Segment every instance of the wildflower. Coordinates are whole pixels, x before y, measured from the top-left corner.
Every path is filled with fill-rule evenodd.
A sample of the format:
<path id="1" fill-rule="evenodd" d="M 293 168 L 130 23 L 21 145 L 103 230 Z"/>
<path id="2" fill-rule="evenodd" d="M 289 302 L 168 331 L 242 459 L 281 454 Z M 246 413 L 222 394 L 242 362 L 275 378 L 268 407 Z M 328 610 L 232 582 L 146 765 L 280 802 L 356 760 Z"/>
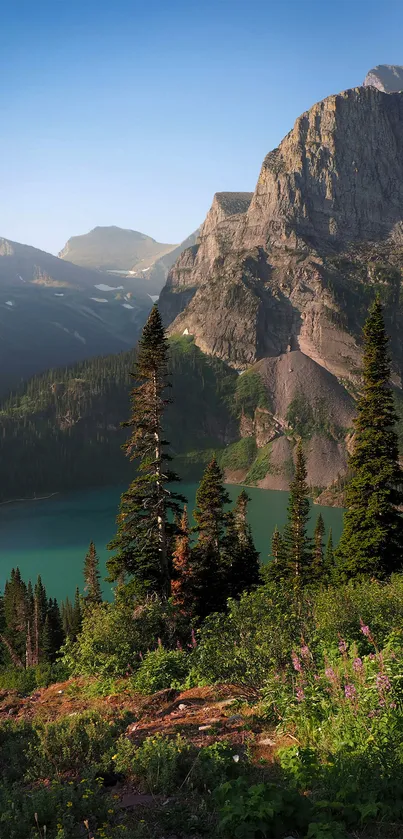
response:
<path id="1" fill-rule="evenodd" d="M 297 688 L 296 695 L 297 701 L 300 702 L 304 701 L 305 697 L 305 695 L 304 691 L 302 687 L 298 687 L 300 688 Z"/>
<path id="2" fill-rule="evenodd" d="M 74 804 L 70 801 L 68 802 L 67 803 L 67 807 L 71 808 L 73 805 Z"/>
<path id="3" fill-rule="evenodd" d="M 325 670 L 325 674 L 328 679 L 332 682 L 334 682 L 336 679 L 336 675 L 332 667 L 327 667 Z"/>
<path id="4" fill-rule="evenodd" d="M 342 654 L 346 652 L 347 650 L 347 644 L 345 640 L 341 639 L 338 646 L 339 650 Z"/>
<path id="5" fill-rule="evenodd" d="M 378 691 L 387 691 L 391 690 L 391 684 L 389 679 L 387 675 L 386 674 L 378 673 L 376 680 Z"/>
<path id="6" fill-rule="evenodd" d="M 396 702 L 391 702 L 389 707 L 391 708 L 389 709 L 393 709 L 393 710 L 397 708 L 397 706 Z"/>
<path id="7" fill-rule="evenodd" d="M 162 642 L 160 637 L 158 637 L 158 647 L 161 648 L 162 648 Z"/>
<path id="8" fill-rule="evenodd" d="M 360 619 L 360 626 L 362 634 L 367 637 L 370 637 L 370 630 L 369 626 L 364 624 L 361 618 Z"/>
<path id="9" fill-rule="evenodd" d="M 302 647 L 301 645 L 300 651 L 301 657 L 306 659 L 310 657 L 310 651 L 307 645 L 303 645 Z"/>
<path id="10" fill-rule="evenodd" d="M 294 669 L 298 672 L 302 672 L 302 666 L 300 661 L 296 653 L 294 651 L 291 656 L 292 661 Z"/>
<path id="11" fill-rule="evenodd" d="M 351 700 L 353 700 L 356 696 L 356 689 L 354 685 L 352 684 L 346 684 L 344 688 L 345 698 Z"/>
<path id="12" fill-rule="evenodd" d="M 112 809 L 108 809 L 108 814 L 113 814 L 114 812 L 114 810 Z"/>
<path id="13" fill-rule="evenodd" d="M 353 664 L 353 669 L 357 672 L 361 671 L 363 664 L 362 659 L 359 657 L 358 657 L 354 659 Z"/>
<path id="14" fill-rule="evenodd" d="M 111 759 L 114 760 L 118 759 L 117 758 L 117 754 L 116 754 L 114 755 L 113 755 Z"/>
<path id="15" fill-rule="evenodd" d="M 238 763 L 240 758 L 239 755 L 235 754 L 237 755 L 233 755 L 233 761 L 236 763 Z"/>
<path id="16" fill-rule="evenodd" d="M 374 653 L 370 653 L 369 656 L 369 660 L 373 661 L 376 660 L 377 657 L 376 656 Z"/>
<path id="17" fill-rule="evenodd" d="M 191 635 L 191 639 L 192 647 L 195 649 L 197 646 L 197 642 L 195 632 L 193 628 L 192 627 Z"/>

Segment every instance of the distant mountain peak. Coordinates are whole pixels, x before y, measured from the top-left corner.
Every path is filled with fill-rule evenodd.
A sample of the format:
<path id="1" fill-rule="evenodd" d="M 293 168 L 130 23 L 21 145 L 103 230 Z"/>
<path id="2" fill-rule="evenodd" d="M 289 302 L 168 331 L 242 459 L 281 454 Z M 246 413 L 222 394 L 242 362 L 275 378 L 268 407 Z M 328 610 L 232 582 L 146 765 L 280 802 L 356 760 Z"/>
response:
<path id="1" fill-rule="evenodd" d="M 390 93 L 399 92 L 403 90 L 403 65 L 378 65 L 369 71 L 364 81 L 364 86 L 372 86 L 383 92 Z"/>

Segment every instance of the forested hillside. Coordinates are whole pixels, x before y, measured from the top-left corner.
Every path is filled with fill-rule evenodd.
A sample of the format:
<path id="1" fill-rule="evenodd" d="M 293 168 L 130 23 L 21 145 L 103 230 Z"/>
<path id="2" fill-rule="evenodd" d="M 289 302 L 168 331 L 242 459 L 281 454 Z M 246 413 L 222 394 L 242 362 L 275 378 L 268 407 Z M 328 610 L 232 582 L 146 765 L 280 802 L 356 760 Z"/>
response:
<path id="1" fill-rule="evenodd" d="M 130 374 L 135 358 L 135 350 L 92 359 L 63 370 L 51 370 L 30 380 L 26 387 L 3 403 L 0 410 L 0 455 L 3 466 L 3 478 L 0 497 L 6 499 L 110 483 L 119 483 L 126 480 L 131 468 L 120 448 L 127 435 L 120 425 L 127 417 L 129 408 Z M 167 413 L 166 432 L 176 456 L 182 460 L 181 472 L 192 468 L 199 474 L 212 448 L 220 448 L 237 438 L 236 411 L 233 398 L 238 378 L 236 373 L 219 360 L 206 357 L 188 338 L 183 338 L 170 341 L 170 366 L 173 382 L 172 394 L 174 401 Z"/>

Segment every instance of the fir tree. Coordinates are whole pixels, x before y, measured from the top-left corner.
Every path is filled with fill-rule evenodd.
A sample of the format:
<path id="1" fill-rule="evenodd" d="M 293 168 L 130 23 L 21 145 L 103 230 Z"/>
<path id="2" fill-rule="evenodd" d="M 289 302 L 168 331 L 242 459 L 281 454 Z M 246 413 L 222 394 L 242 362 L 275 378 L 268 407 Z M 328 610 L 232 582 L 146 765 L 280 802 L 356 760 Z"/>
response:
<path id="1" fill-rule="evenodd" d="M 311 573 L 310 575 L 312 582 L 323 582 L 326 575 L 325 571 L 324 552 L 324 544 L 325 526 L 322 515 L 319 513 L 316 523 L 314 534 L 314 541 L 312 558 Z"/>
<path id="2" fill-rule="evenodd" d="M 99 559 L 96 552 L 95 544 L 91 541 L 84 562 L 84 578 L 85 584 L 84 589 L 86 593 L 84 599 L 86 604 L 102 603 L 102 594 L 100 582 L 99 563 Z"/>
<path id="3" fill-rule="evenodd" d="M 335 561 L 332 532 L 332 529 L 330 528 L 326 547 L 324 563 L 325 567 L 325 575 L 327 580 L 331 581 L 334 575 L 335 569 Z"/>
<path id="4" fill-rule="evenodd" d="M 260 577 L 260 567 L 259 554 L 255 547 L 252 534 L 251 528 L 247 520 L 247 512 L 250 499 L 246 491 L 242 490 L 236 502 L 234 510 L 229 519 L 229 525 L 227 529 L 226 549 L 228 556 L 228 595 L 235 598 L 239 597 L 244 591 L 249 591 L 259 583 Z"/>
<path id="5" fill-rule="evenodd" d="M 175 541 L 173 556 L 173 564 L 172 597 L 174 606 L 184 615 L 190 618 L 193 612 L 192 578 L 191 553 L 189 523 L 186 505 L 185 506 L 182 515 L 178 522 L 178 531 Z"/>
<path id="6" fill-rule="evenodd" d="M 272 580 L 279 582 L 288 576 L 288 571 L 285 552 L 284 540 L 282 535 L 276 526 L 272 535 L 270 561 L 264 570 L 263 575 L 265 579 Z"/>
<path id="7" fill-rule="evenodd" d="M 56 599 L 49 599 L 47 615 L 46 621 L 47 620 L 49 629 L 50 645 L 50 660 L 54 661 L 59 650 L 63 643 L 65 638 L 59 606 Z"/>
<path id="8" fill-rule="evenodd" d="M 311 541 L 307 534 L 307 528 L 310 508 L 309 501 L 309 488 L 306 482 L 307 473 L 304 454 L 301 441 L 297 445 L 296 455 L 295 474 L 290 486 L 289 502 L 287 507 L 288 518 L 283 537 L 284 550 L 283 554 L 284 570 L 283 577 L 293 579 L 295 587 L 299 587 L 310 581 L 311 577 L 312 552 Z"/>
<path id="9" fill-rule="evenodd" d="M 72 633 L 74 640 L 81 630 L 83 614 L 82 616 L 82 607 L 80 594 L 78 586 L 76 587 L 73 607 L 72 614 Z"/>
<path id="10" fill-rule="evenodd" d="M 197 544 L 192 548 L 191 559 L 192 592 L 195 614 L 201 619 L 211 612 L 224 609 L 229 592 L 228 583 L 228 564 L 226 530 L 228 519 L 228 514 L 223 507 L 230 503 L 230 498 L 223 484 L 223 475 L 215 457 L 206 468 L 196 494 L 196 508 L 194 512 L 194 517 L 196 524 L 194 530 L 197 534 Z"/>
<path id="11" fill-rule="evenodd" d="M 344 516 L 344 528 L 337 552 L 338 572 L 342 579 L 361 578 L 366 576 L 383 579 L 402 567 L 403 547 L 403 518 L 397 507 L 403 503 L 402 474 L 398 459 L 398 440 L 395 428 L 396 418 L 393 395 L 390 382 L 391 370 L 381 302 L 376 298 L 364 327 L 363 380 L 362 392 L 358 401 L 353 448 L 349 461 L 352 477 L 346 489 L 346 512 Z"/>
<path id="12" fill-rule="evenodd" d="M 132 430 L 124 447 L 129 460 L 138 462 L 138 474 L 121 498 L 117 535 L 108 547 L 117 552 L 107 563 L 110 581 L 117 581 L 123 574 L 132 576 L 134 589 L 138 592 L 154 592 L 165 598 L 169 597 L 171 585 L 172 538 L 176 527 L 170 522 L 169 515 L 179 514 L 178 501 L 185 501 L 168 486 L 180 478 L 166 466 L 171 459 L 166 450 L 168 444 L 163 435 L 163 422 L 164 412 L 170 401 L 165 394 L 170 385 L 167 372 L 168 358 L 167 341 L 158 308 L 154 305 L 144 329 L 138 347 L 137 360 L 131 377 L 136 381 L 131 394 L 131 418 L 124 425 Z"/>

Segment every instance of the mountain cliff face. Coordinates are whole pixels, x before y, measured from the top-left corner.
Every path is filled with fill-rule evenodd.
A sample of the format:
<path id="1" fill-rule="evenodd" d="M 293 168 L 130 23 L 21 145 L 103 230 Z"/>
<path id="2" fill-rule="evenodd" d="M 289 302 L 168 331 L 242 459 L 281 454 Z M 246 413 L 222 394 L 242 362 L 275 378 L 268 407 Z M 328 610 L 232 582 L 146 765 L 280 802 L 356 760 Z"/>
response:
<path id="1" fill-rule="evenodd" d="M 352 398 L 360 384 L 360 331 L 370 303 L 377 291 L 383 298 L 387 323 L 391 336 L 396 385 L 401 386 L 402 365 L 400 284 L 403 253 L 403 94 L 389 95 L 366 85 L 327 98 L 302 115 L 280 145 L 265 158 L 254 194 L 220 194 L 215 197 L 196 246 L 184 252 L 172 269 L 159 303 L 170 334 L 189 334 L 204 352 L 219 357 L 240 373 L 251 368 L 263 379 L 276 440 L 285 436 L 293 447 L 293 434 L 304 431 L 308 453 L 313 437 L 329 440 L 322 480 L 320 466 L 308 458 L 310 483 L 323 486 L 336 479 L 346 466 L 345 442 L 354 412 Z M 254 434 L 259 448 L 270 445 L 259 432 L 260 415 L 254 417 L 248 433 Z M 295 373 L 295 352 L 302 372 L 296 392 L 290 384 Z M 267 485 L 283 465 L 278 460 L 261 480 Z M 282 371 L 280 385 L 273 386 L 279 364 Z M 320 403 L 322 417 L 314 416 Z"/>
<path id="2" fill-rule="evenodd" d="M 369 71 L 364 81 L 364 86 L 372 86 L 382 91 L 389 93 L 403 91 L 403 66 L 395 65 L 378 65 Z"/>

